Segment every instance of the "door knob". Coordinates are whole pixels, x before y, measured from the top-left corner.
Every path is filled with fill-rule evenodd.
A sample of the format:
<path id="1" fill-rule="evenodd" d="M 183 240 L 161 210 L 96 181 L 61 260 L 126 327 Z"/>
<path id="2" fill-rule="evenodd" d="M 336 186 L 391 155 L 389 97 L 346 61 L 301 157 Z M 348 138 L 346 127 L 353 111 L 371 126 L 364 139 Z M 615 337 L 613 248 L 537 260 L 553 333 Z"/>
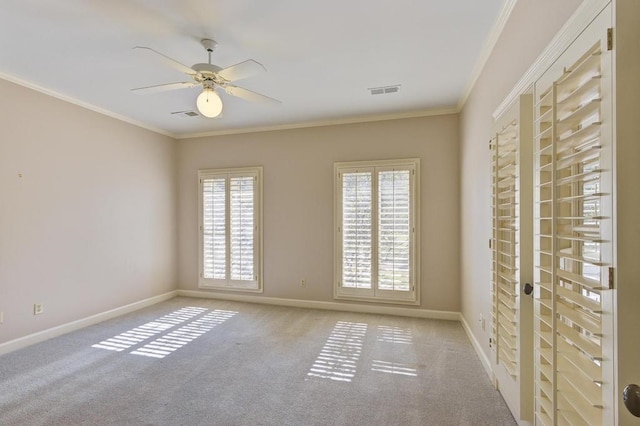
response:
<path id="1" fill-rule="evenodd" d="M 640 386 L 633 384 L 629 384 L 624 388 L 623 393 L 623 400 L 626 407 L 630 413 L 637 417 L 640 417 Z"/>
<path id="2" fill-rule="evenodd" d="M 533 291 L 534 288 L 533 287 L 530 283 L 525 283 L 523 287 L 523 290 L 526 295 L 531 295 Z"/>

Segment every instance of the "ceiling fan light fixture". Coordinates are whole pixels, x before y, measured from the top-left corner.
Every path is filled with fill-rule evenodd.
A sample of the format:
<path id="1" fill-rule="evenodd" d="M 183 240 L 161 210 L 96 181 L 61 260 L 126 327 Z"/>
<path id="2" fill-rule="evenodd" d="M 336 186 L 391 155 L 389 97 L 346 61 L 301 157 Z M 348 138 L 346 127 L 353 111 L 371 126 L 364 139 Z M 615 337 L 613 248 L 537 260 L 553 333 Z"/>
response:
<path id="1" fill-rule="evenodd" d="M 197 96 L 196 104 L 198 111 L 205 117 L 209 118 L 213 118 L 217 117 L 221 114 L 223 107 L 222 101 L 218 94 L 213 90 L 215 89 L 205 88 L 201 94 Z"/>

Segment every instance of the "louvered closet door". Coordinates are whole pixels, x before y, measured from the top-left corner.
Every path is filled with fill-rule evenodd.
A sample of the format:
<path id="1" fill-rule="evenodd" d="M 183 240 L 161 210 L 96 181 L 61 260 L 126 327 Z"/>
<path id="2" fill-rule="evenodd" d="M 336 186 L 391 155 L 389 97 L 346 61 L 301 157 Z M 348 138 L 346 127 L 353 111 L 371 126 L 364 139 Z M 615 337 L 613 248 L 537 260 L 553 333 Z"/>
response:
<path id="1" fill-rule="evenodd" d="M 518 168 L 517 159 L 518 141 L 517 134 L 518 130 L 517 121 L 513 120 L 495 137 L 495 180 L 494 241 L 495 245 L 494 286 L 494 309 L 497 356 L 497 364 L 502 366 L 511 377 L 515 379 L 518 374 L 517 344 L 519 268 L 518 207 L 519 198 L 518 187 Z"/>
<path id="2" fill-rule="evenodd" d="M 516 419 L 530 421 L 532 417 L 531 390 L 531 326 L 532 298 L 521 293 L 522 284 L 532 281 L 531 255 L 531 202 L 532 196 L 531 169 L 531 117 L 532 99 L 530 95 L 525 95 L 502 116 L 496 120 L 494 137 L 491 144 L 493 159 L 492 163 L 493 195 L 492 287 L 493 291 L 493 345 L 495 361 L 494 372 L 497 384 Z"/>
<path id="3" fill-rule="evenodd" d="M 535 338 L 535 424 L 550 425 L 613 425 L 611 381 L 613 377 L 612 305 L 609 289 L 608 269 L 612 261 L 612 234 L 611 87 L 611 53 L 607 51 L 606 35 L 611 19 L 608 7 L 572 45 L 536 84 L 535 91 L 535 239 Z"/>

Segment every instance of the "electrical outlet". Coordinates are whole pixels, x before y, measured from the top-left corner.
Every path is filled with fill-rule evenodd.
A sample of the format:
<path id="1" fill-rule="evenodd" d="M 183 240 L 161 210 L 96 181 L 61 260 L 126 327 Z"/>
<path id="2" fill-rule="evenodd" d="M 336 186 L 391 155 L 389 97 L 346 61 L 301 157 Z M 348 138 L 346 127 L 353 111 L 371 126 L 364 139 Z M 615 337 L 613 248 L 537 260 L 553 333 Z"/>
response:
<path id="1" fill-rule="evenodd" d="M 38 315 L 43 313 L 44 312 L 42 304 L 34 304 L 34 315 Z"/>
<path id="2" fill-rule="evenodd" d="M 303 279 L 301 279 L 300 284 L 301 287 L 305 287 L 306 285 L 306 281 L 303 277 Z"/>
<path id="3" fill-rule="evenodd" d="M 3 313 L 4 312 L 0 311 L 0 324 L 4 323 L 3 322 Z"/>

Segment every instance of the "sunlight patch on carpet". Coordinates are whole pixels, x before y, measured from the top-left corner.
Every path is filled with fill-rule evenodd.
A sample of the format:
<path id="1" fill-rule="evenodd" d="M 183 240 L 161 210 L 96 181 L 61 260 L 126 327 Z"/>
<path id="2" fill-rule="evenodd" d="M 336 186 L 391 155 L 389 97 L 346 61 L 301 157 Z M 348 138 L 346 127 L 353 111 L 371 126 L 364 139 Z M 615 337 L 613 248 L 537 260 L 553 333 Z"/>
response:
<path id="1" fill-rule="evenodd" d="M 417 377 L 417 370 L 408 366 L 409 365 L 394 362 L 390 362 L 377 360 L 373 360 L 371 371 L 400 375 L 406 376 Z"/>
<path id="2" fill-rule="evenodd" d="M 382 342 L 394 343 L 403 344 L 413 344 L 413 339 L 412 332 L 410 328 L 384 326 L 380 325 L 382 326 L 378 326 L 378 330 L 377 341 Z"/>
<path id="3" fill-rule="evenodd" d="M 346 322 L 338 321 L 334 327 L 325 344 L 310 370 L 307 376 L 346 382 L 350 382 L 355 378 L 357 364 L 361 355 L 365 337 L 367 330 L 367 323 L 362 323 Z"/>
<path id="4" fill-rule="evenodd" d="M 132 354 L 156 358 L 163 358 L 201 336 L 231 318 L 239 312 L 235 311 L 215 310 L 177 329 L 172 331 L 153 341 L 131 352 Z"/>
<path id="5" fill-rule="evenodd" d="M 186 307 L 165 315 L 155 320 L 134 328 L 93 345 L 92 347 L 120 352 L 138 344 L 152 337 L 189 320 L 209 310 L 205 308 L 193 307 Z"/>

